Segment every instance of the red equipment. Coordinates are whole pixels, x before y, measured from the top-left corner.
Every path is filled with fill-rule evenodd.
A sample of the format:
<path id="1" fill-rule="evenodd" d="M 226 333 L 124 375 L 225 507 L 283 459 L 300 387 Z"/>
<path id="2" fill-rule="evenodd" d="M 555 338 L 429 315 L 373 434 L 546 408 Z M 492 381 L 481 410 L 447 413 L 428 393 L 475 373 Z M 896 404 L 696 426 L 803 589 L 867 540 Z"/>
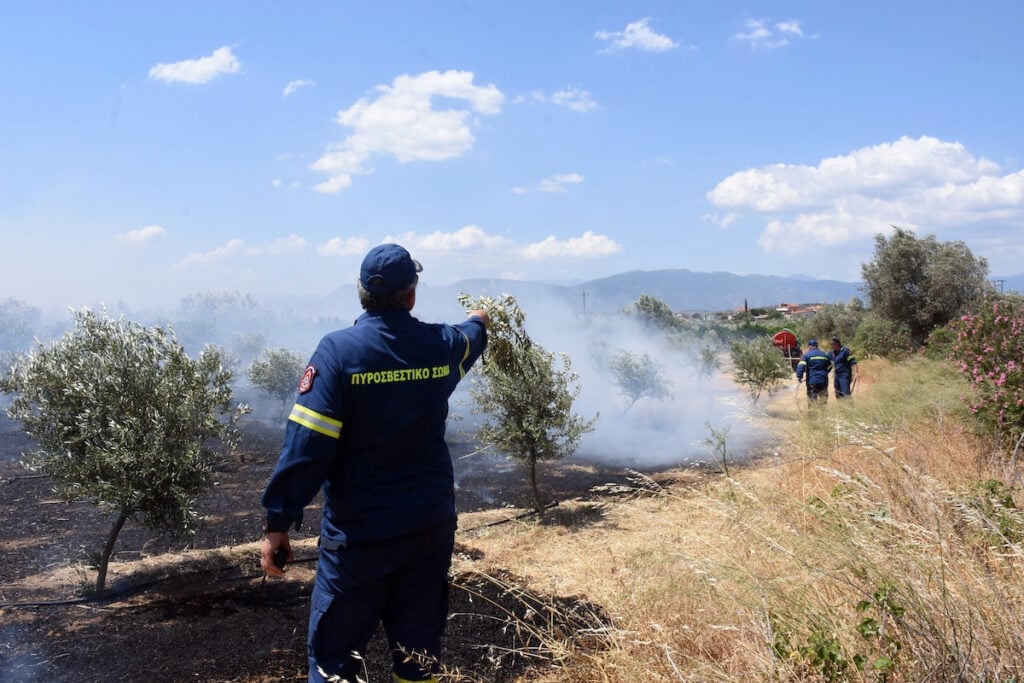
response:
<path id="1" fill-rule="evenodd" d="M 798 340 L 794 332 L 788 329 L 783 329 L 772 336 L 772 345 L 779 349 L 783 356 L 789 359 L 792 367 L 794 371 L 802 355 Z"/>

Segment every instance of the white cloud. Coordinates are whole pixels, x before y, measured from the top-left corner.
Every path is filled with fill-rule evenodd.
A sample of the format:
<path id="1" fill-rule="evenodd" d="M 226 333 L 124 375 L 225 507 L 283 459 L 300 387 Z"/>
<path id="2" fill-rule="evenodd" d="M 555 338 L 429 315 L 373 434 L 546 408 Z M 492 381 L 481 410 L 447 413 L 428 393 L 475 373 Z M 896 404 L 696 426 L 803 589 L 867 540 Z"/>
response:
<path id="1" fill-rule="evenodd" d="M 576 112 L 585 113 L 597 107 L 598 103 L 594 99 L 589 91 L 568 85 L 565 89 L 553 93 L 549 96 L 542 90 L 533 90 L 528 95 L 518 95 L 512 100 L 513 104 L 526 104 L 532 102 L 545 103 L 549 102 Z"/>
<path id="2" fill-rule="evenodd" d="M 407 232 L 397 236 L 387 236 L 382 243 L 393 242 L 402 244 L 413 253 L 447 254 L 475 252 L 489 252 L 500 254 L 513 247 L 514 243 L 507 238 L 488 234 L 477 225 L 468 225 L 454 232 L 448 233 L 438 231 L 425 235 L 419 235 L 413 232 Z"/>
<path id="3" fill-rule="evenodd" d="M 781 32 L 803 37 L 803 32 L 799 20 L 789 20 L 791 21 L 779 22 L 775 24 L 776 29 Z"/>
<path id="4" fill-rule="evenodd" d="M 610 44 L 603 51 L 608 52 L 616 50 L 633 48 L 645 51 L 658 52 L 663 52 L 679 48 L 679 43 L 662 34 L 658 34 L 649 27 L 650 18 L 644 18 L 637 21 L 629 23 L 623 31 L 609 31 L 603 30 L 595 33 L 595 37 Z"/>
<path id="5" fill-rule="evenodd" d="M 176 266 L 182 268 L 198 265 L 207 264 L 233 255 L 242 253 L 245 248 L 245 244 L 244 240 L 234 238 L 222 245 L 206 252 L 193 252 L 180 261 Z"/>
<path id="6" fill-rule="evenodd" d="M 490 234 L 478 225 L 467 225 L 453 232 L 436 231 L 428 234 L 421 234 L 410 231 L 402 234 L 386 236 L 381 242 L 395 242 L 403 245 L 419 260 L 424 263 L 425 270 L 436 272 L 443 269 L 464 272 L 469 269 L 493 276 L 494 272 L 511 273 L 526 273 L 530 267 L 549 259 L 560 259 L 563 272 L 569 270 L 574 263 L 610 256 L 622 251 L 622 246 L 608 237 L 587 230 L 582 235 L 566 238 L 549 237 L 537 243 L 523 244 L 505 236 Z"/>
<path id="7" fill-rule="evenodd" d="M 314 186 L 318 192 L 330 194 L 337 193 L 351 186 L 351 173 L 347 173 L 337 175 L 325 181 Z"/>
<path id="8" fill-rule="evenodd" d="M 239 61 L 235 58 L 230 47 L 222 47 L 217 49 L 209 56 L 191 60 L 186 60 L 168 64 L 159 63 L 151 68 L 148 74 L 149 78 L 169 82 L 179 82 L 193 84 L 203 84 L 222 74 L 230 74 L 239 72 L 241 67 Z"/>
<path id="9" fill-rule="evenodd" d="M 739 220 L 740 216 L 738 214 L 731 212 L 722 213 L 718 212 L 711 212 L 700 216 L 700 221 L 710 223 L 720 228 L 728 228 Z"/>
<path id="10" fill-rule="evenodd" d="M 768 19 L 746 19 L 744 23 L 744 30 L 732 35 L 735 40 L 749 43 L 752 49 L 763 49 L 772 50 L 788 46 L 792 38 L 804 38 L 803 29 L 799 20 L 793 19 L 786 21 L 777 22 L 770 26 Z"/>
<path id="11" fill-rule="evenodd" d="M 556 104 L 578 112 L 586 112 L 596 107 L 597 103 L 592 99 L 591 95 L 588 91 L 570 87 L 552 94 L 551 100 Z"/>
<path id="12" fill-rule="evenodd" d="M 722 181 L 706 195 L 711 203 L 733 215 L 744 212 L 762 215 L 766 226 L 758 241 L 764 249 L 796 253 L 868 238 L 895 224 L 911 229 L 921 226 L 930 230 L 997 223 L 1005 230 L 1019 231 L 1024 225 L 1024 170 L 1003 175 L 999 166 L 988 159 L 975 157 L 961 144 L 924 136 L 917 139 L 903 137 L 896 141 L 858 149 L 846 155 L 823 159 L 816 166 L 779 164 L 737 172 Z"/>
<path id="13" fill-rule="evenodd" d="M 557 174 L 540 182 L 537 189 L 542 192 L 566 192 L 566 185 L 582 183 L 585 177 L 578 173 L 569 173 L 565 174 Z"/>
<path id="14" fill-rule="evenodd" d="M 259 246 L 249 248 L 245 250 L 246 255 L 277 255 L 295 252 L 303 249 L 306 245 L 306 240 L 300 236 L 292 234 L 287 237 L 275 240 Z"/>
<path id="15" fill-rule="evenodd" d="M 155 225 L 150 225 L 141 228 L 116 235 L 115 239 L 120 242 L 133 245 L 140 245 L 150 241 L 166 233 L 166 231 L 163 227 Z"/>
<path id="16" fill-rule="evenodd" d="M 370 248 L 370 241 L 364 237 L 357 237 L 347 238 L 335 237 L 322 244 L 317 247 L 317 252 L 324 256 L 363 256 Z"/>
<path id="17" fill-rule="evenodd" d="M 403 75 L 395 78 L 391 85 L 378 85 L 376 99 L 362 98 L 350 107 L 339 112 L 336 119 L 339 124 L 353 130 L 344 141 L 330 145 L 327 150 L 310 168 L 328 174 L 328 180 L 316 186 L 317 191 L 327 193 L 338 192 L 350 186 L 353 175 L 370 173 L 369 162 L 375 155 L 390 155 L 402 163 L 420 160 L 439 161 L 461 156 L 471 149 L 476 139 L 472 133 L 473 113 L 491 115 L 499 113 L 505 98 L 494 84 L 484 87 L 473 84 L 473 72 L 452 70 L 444 72 L 432 71 L 413 76 Z M 435 97 L 466 102 L 464 108 L 434 108 Z"/>
<path id="18" fill-rule="evenodd" d="M 588 230 L 578 237 L 561 240 L 551 236 L 542 241 L 529 245 L 522 250 L 522 254 L 528 259 L 535 260 L 541 260 L 553 258 L 589 259 L 612 255 L 621 251 L 623 246 L 605 236 L 595 234 Z"/>
<path id="19" fill-rule="evenodd" d="M 300 80 L 294 80 L 288 83 L 282 92 L 283 97 L 289 97 L 301 88 L 309 86 L 314 86 L 316 85 L 314 81 L 307 79 Z"/>
<path id="20" fill-rule="evenodd" d="M 567 185 L 579 184 L 583 182 L 585 178 L 582 174 L 574 173 L 557 174 L 542 180 L 533 188 L 536 191 L 550 193 L 562 193 L 567 191 Z M 525 194 L 531 191 L 531 188 L 519 186 L 511 189 L 514 194 Z"/>
<path id="21" fill-rule="evenodd" d="M 212 263 L 236 256 L 278 256 L 298 251 L 304 248 L 306 244 L 306 240 L 298 235 L 292 234 L 287 237 L 275 240 L 257 246 L 247 246 L 244 240 L 237 238 L 230 239 L 226 243 L 206 252 L 193 252 L 177 263 L 176 267 L 181 268 Z"/>
<path id="22" fill-rule="evenodd" d="M 303 270 L 311 272 L 327 269 L 333 273 L 357 266 L 372 245 L 386 243 L 398 243 L 407 248 L 413 256 L 423 264 L 427 282 L 438 285 L 471 277 L 495 278 L 497 274 L 515 279 L 577 277 L 598 263 L 623 251 L 623 246 L 607 236 L 588 231 L 573 235 L 554 235 L 534 243 L 518 240 L 507 234 L 494 234 L 477 225 L 470 224 L 454 230 L 426 232 L 408 231 L 380 236 L 336 236 L 316 245 L 317 263 L 311 262 L 303 256 Z M 257 268 L 243 260 L 256 251 L 239 240 L 233 240 L 208 252 L 192 254 L 177 267 L 205 265 L 224 272 L 244 266 L 251 272 L 256 272 Z"/>

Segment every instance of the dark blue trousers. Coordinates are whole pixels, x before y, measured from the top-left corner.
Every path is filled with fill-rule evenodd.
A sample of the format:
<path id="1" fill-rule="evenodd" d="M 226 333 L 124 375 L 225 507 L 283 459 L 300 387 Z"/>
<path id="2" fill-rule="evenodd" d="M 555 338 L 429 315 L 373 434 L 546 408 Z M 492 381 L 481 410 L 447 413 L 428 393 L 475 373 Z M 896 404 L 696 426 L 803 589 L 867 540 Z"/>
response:
<path id="1" fill-rule="evenodd" d="M 307 646 L 309 663 L 308 681 L 320 683 L 332 676 L 355 683 L 357 677 L 366 680 L 361 657 L 379 622 L 383 624 L 393 655 L 393 671 L 400 678 L 409 681 L 428 680 L 437 670 L 441 652 L 441 639 L 447 620 L 450 567 L 457 520 L 453 520 L 399 537 L 332 548 L 322 542 L 311 604 Z M 412 652 L 420 656 L 410 658 Z"/>
<path id="2" fill-rule="evenodd" d="M 813 384 L 808 381 L 806 387 L 808 398 L 810 402 L 814 402 L 820 399 L 823 401 L 827 401 L 828 394 L 827 387 L 827 383 L 817 384 Z"/>
<path id="3" fill-rule="evenodd" d="M 851 393 L 851 385 L 852 375 L 836 373 L 834 376 L 834 387 L 836 398 L 842 398 L 849 397 Z"/>

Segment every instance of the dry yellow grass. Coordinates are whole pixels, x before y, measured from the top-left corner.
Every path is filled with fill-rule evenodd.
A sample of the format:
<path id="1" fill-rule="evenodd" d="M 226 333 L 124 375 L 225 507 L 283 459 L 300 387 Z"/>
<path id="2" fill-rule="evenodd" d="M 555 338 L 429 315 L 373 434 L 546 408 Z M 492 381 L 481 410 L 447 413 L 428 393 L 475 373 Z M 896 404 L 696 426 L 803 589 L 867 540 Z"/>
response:
<path id="1" fill-rule="evenodd" d="M 945 365 L 920 360 L 895 367 L 873 360 L 862 364 L 862 382 L 854 402 L 810 410 L 790 392 L 778 392 L 766 407 L 765 424 L 786 446 L 778 456 L 730 471 L 731 477 L 684 471 L 673 488 L 607 502 L 563 504 L 561 524 L 510 523 L 461 534 L 459 541 L 483 554 L 471 563 L 473 570 L 522 576 L 530 590 L 563 596 L 575 595 L 600 606 L 610 622 L 598 649 L 553 632 L 547 639 L 560 658 L 550 681 L 955 680 L 1018 681 L 1024 672 L 1024 516 L 1013 505 L 1024 502 L 1012 484 L 1018 476 L 988 441 L 973 433 L 959 397 L 966 387 Z M 467 515 L 462 528 L 475 526 Z"/>

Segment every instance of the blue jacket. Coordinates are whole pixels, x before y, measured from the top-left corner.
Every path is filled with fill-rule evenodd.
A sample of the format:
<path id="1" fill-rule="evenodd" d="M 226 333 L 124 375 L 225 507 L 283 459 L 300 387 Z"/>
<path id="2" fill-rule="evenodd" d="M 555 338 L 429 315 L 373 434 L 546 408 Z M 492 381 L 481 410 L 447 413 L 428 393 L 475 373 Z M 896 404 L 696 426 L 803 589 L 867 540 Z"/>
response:
<path id="1" fill-rule="evenodd" d="M 828 352 L 828 358 L 832 361 L 836 376 L 846 376 L 848 377 L 852 375 L 852 366 L 857 364 L 857 361 L 848 347 L 842 346 L 838 352 L 832 351 Z"/>
<path id="2" fill-rule="evenodd" d="M 806 371 L 807 379 L 808 385 L 826 385 L 828 382 L 828 375 L 832 367 L 832 363 L 827 354 L 819 349 L 812 347 L 801 358 L 797 365 L 796 374 L 798 380 L 802 380 Z"/>
<path id="3" fill-rule="evenodd" d="M 364 313 L 352 327 L 332 332 L 321 340 L 300 383 L 298 396 L 287 423 L 283 448 L 262 498 L 269 531 L 283 531 L 301 522 L 303 509 L 324 486 L 322 536 L 338 542 L 386 539 L 421 529 L 455 517 L 453 469 L 445 437 L 449 395 L 486 347 L 487 333 L 483 322 L 475 317 L 457 325 L 429 324 L 417 320 L 407 311 L 376 311 Z"/>

